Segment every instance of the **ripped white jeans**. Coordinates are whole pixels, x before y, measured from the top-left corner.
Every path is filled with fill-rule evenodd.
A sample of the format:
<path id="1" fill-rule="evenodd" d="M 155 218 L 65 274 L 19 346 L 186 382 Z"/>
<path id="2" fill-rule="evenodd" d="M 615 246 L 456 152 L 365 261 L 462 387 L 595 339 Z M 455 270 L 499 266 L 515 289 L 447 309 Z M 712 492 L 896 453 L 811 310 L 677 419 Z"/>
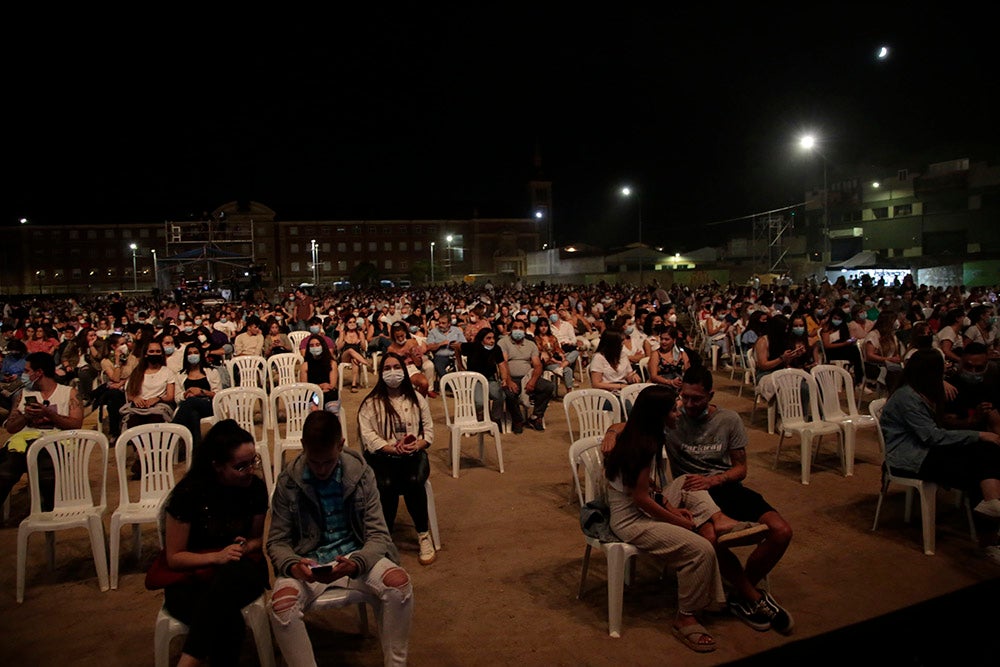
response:
<path id="1" fill-rule="evenodd" d="M 412 582 L 406 572 L 407 583 L 399 588 L 386 585 L 382 580 L 387 572 L 396 568 L 405 571 L 386 557 L 376 562 L 363 579 L 344 577 L 328 584 L 317 582 L 311 583 L 288 577 L 278 577 L 273 586 L 270 620 L 274 635 L 288 667 L 315 667 L 316 663 L 308 633 L 302 615 L 321 594 L 332 588 L 354 589 L 367 593 L 378 601 L 373 604 L 386 667 L 406 665 L 413 606 Z M 286 608 L 284 604 L 291 597 L 295 602 Z M 296 590 L 294 595 L 282 591 L 288 589 Z"/>

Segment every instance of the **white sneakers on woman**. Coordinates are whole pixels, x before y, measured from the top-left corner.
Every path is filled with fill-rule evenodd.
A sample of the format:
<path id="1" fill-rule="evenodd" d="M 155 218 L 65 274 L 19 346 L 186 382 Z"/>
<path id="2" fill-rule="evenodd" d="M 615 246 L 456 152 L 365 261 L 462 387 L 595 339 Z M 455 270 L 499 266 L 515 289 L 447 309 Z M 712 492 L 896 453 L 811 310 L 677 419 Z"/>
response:
<path id="1" fill-rule="evenodd" d="M 419 547 L 420 551 L 418 560 L 421 565 L 429 565 L 436 560 L 436 552 L 430 532 L 418 533 Z"/>

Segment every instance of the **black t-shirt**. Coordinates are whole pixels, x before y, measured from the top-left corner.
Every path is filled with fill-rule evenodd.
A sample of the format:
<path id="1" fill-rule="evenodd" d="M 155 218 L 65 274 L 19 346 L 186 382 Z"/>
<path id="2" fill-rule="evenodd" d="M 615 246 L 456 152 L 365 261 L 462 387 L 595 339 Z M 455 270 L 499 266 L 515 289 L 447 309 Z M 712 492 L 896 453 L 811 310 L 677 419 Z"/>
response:
<path id="1" fill-rule="evenodd" d="M 465 355 L 467 359 L 466 365 L 467 370 L 480 373 L 485 376 L 487 380 L 498 379 L 498 364 L 503 362 L 503 354 L 498 345 L 494 345 L 491 350 L 486 350 L 481 344 L 473 342 L 461 343 L 461 354 Z"/>
<path id="2" fill-rule="evenodd" d="M 190 477 L 185 477 L 178 482 L 167 501 L 166 511 L 176 520 L 190 525 L 187 549 L 191 551 L 201 551 L 224 548 L 240 536 L 247 538 L 251 535 L 253 518 L 266 513 L 268 508 L 268 495 L 265 483 L 258 477 L 254 477 L 249 487 L 226 486 L 218 483 L 206 484 L 195 483 Z"/>
<path id="3" fill-rule="evenodd" d="M 1000 408 L 1000 378 L 997 373 L 988 371 L 980 382 L 972 382 L 964 379 L 960 373 L 954 373 L 947 377 L 948 382 L 956 387 L 958 394 L 955 400 L 947 403 L 944 409 L 945 413 L 955 415 L 960 418 L 964 419 L 969 417 L 979 404 L 985 402 L 992 403 L 995 408 Z"/>

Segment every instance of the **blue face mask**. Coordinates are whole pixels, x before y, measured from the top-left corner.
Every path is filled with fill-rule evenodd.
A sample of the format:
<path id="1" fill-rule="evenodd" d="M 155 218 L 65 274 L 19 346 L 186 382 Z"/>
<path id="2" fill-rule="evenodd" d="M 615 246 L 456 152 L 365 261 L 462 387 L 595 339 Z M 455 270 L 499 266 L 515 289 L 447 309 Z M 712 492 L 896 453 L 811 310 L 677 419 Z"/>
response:
<path id="1" fill-rule="evenodd" d="M 318 334 L 320 330 L 320 326 L 310 326 L 309 329 L 310 333 L 314 334 Z"/>
<path id="2" fill-rule="evenodd" d="M 415 325 L 410 325 L 408 330 L 412 333 L 416 333 L 419 331 L 419 327 Z"/>
<path id="3" fill-rule="evenodd" d="M 34 390 L 34 382 L 30 380 L 29 376 L 27 372 L 23 372 L 21 375 L 21 379 L 23 384 L 23 389 L 30 391 Z"/>
<path id="4" fill-rule="evenodd" d="M 792 327 L 791 329 L 791 333 L 796 336 L 801 336 L 805 334 L 805 328 L 803 327 Z"/>
<path id="5" fill-rule="evenodd" d="M 199 354 L 189 354 L 185 357 L 188 363 L 193 365 L 199 363 L 201 358 Z"/>
<path id="6" fill-rule="evenodd" d="M 553 323 L 557 323 L 559 321 L 559 317 L 557 314 L 553 314 L 549 316 L 550 321 Z"/>
<path id="7" fill-rule="evenodd" d="M 831 319 L 831 323 L 833 327 L 839 327 L 842 325 L 843 321 L 840 319 Z"/>
<path id="8" fill-rule="evenodd" d="M 512 340 L 517 341 L 522 341 L 525 337 L 525 331 L 520 329 L 512 330 L 511 335 Z"/>
<path id="9" fill-rule="evenodd" d="M 168 345 L 163 347 L 163 349 L 164 355 L 168 356 L 173 355 L 176 350 L 175 346 L 170 346 Z"/>
<path id="10" fill-rule="evenodd" d="M 539 319 L 537 315 L 532 315 L 528 318 L 532 324 L 536 324 Z"/>

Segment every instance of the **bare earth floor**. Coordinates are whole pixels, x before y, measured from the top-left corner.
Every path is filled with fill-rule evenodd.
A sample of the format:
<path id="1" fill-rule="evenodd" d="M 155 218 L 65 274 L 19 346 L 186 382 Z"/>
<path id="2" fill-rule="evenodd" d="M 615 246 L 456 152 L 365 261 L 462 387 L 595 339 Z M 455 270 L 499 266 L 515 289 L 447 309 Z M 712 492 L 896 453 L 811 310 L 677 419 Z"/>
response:
<path id="1" fill-rule="evenodd" d="M 981 648 L 986 626 L 967 619 L 987 619 L 995 629 L 999 567 L 982 558 L 970 537 L 964 515 L 944 492 L 939 499 L 936 556 L 923 555 L 919 513 L 909 525 L 903 522 L 903 490 L 892 489 L 877 532 L 871 531 L 879 482 L 878 450 L 872 432 L 861 433 L 854 477 L 843 477 L 831 438 L 823 443 L 808 487 L 801 484 L 797 441 L 786 439 L 778 469 L 772 469 L 778 436 L 766 434 L 764 410 L 758 408 L 750 432 L 748 485 L 760 491 L 792 523 L 795 533 L 789 552 L 771 576 L 772 593 L 795 615 L 796 629 L 792 637 L 756 632 L 728 614 L 710 615 L 705 622 L 720 646 L 715 653 L 700 655 L 685 648 L 668 633 L 676 602 L 676 582 L 649 559 L 640 559 L 634 583 L 625 592 L 622 638 L 608 636 L 604 557 L 594 554 L 584 598 L 577 598 L 584 547 L 567 456 L 569 442 L 562 402 L 551 403 L 545 431 L 503 436 L 505 474 L 498 474 L 493 447 L 487 447 L 485 465 L 478 461 L 474 439 L 464 439 L 461 477 L 452 479 L 441 399 L 431 401 L 438 429 L 430 463 L 444 550 L 429 568 L 418 565 L 416 537 L 405 511 L 401 511 L 394 536 L 414 583 L 416 608 L 410 646 L 411 665 L 716 665 L 744 659 L 749 663 L 785 664 L 800 657 L 897 656 L 896 664 L 938 664 L 935 651 L 948 650 L 964 664 L 996 664 L 996 649 Z M 43 536 L 35 534 L 30 543 L 25 602 L 17 605 L 14 595 L 17 523 L 28 513 L 28 491 L 22 484 L 14 492 L 10 519 L 0 530 L 0 629 L 0 665 L 152 666 L 153 625 L 163 595 L 143 589 L 143 571 L 157 545 L 154 526 L 143 527 L 143 556 L 138 564 L 130 552 L 123 556 L 120 589 L 100 593 L 85 531 L 58 534 L 55 571 L 47 568 Z M 371 636 L 360 637 L 355 610 L 342 608 L 310 617 L 319 664 L 380 665 L 382 659 L 373 621 Z M 728 373 L 718 372 L 715 402 L 750 418 L 752 390 L 739 399 Z M 118 503 L 118 480 L 113 464 L 108 473 L 109 513 Z M 253 665 L 258 661 L 248 634 L 242 664 Z M 363 393 L 345 395 L 348 414 L 354 416 Z M 928 607 L 920 603 L 948 595 Z"/>

